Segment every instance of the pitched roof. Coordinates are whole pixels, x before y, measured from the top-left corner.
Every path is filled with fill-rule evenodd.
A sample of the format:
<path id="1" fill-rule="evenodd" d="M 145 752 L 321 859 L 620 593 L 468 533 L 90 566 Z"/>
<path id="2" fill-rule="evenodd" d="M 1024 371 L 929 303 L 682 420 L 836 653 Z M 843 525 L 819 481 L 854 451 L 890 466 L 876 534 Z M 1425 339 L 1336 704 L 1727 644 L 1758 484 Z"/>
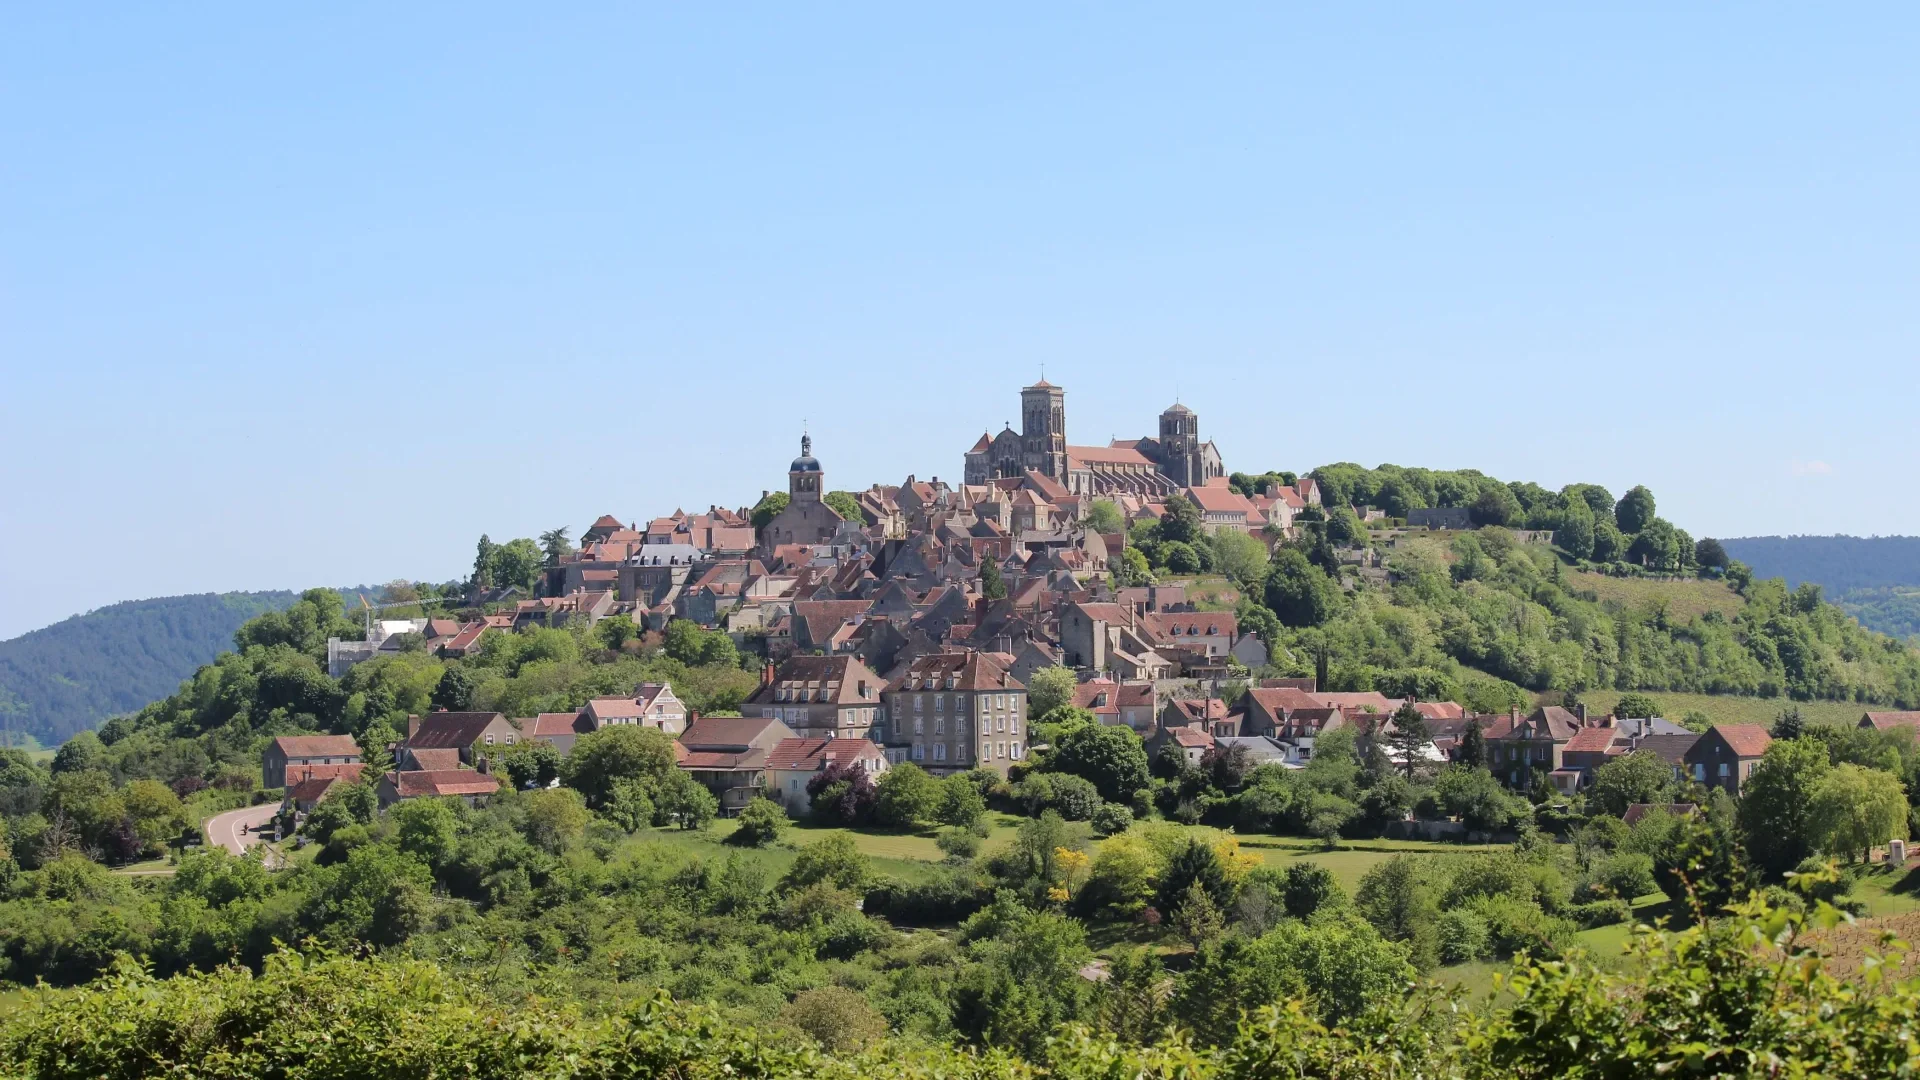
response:
<path id="1" fill-rule="evenodd" d="M 1349 711 L 1363 711 L 1369 708 L 1376 712 L 1389 713 L 1397 709 L 1404 699 L 1391 699 L 1376 691 L 1360 692 L 1316 692 L 1312 694 L 1322 706 L 1332 707 L 1336 706 Z"/>
<path id="2" fill-rule="evenodd" d="M 453 770 L 460 768 L 459 750 L 450 748 L 440 749 L 410 748 L 406 752 L 418 770 L 433 771 Z"/>
<path id="3" fill-rule="evenodd" d="M 288 758 L 319 757 L 360 756 L 360 749 L 353 737 L 345 735 L 313 735 L 309 736 L 282 736 L 273 740 L 273 744 Z"/>
<path id="4" fill-rule="evenodd" d="M 527 737 L 549 737 L 579 734 L 576 724 L 580 718 L 580 714 L 575 712 L 559 712 L 555 713 L 542 713 L 530 719 L 521 721 L 520 726 Z"/>
<path id="5" fill-rule="evenodd" d="M 1873 728 L 1879 730 L 1891 730 L 1901 728 L 1920 728 L 1920 711 L 1890 711 L 1870 712 L 1865 713 L 1859 726 Z"/>
<path id="6" fill-rule="evenodd" d="M 933 653 L 914 658 L 888 688 L 892 692 L 917 689 L 969 691 L 1025 691 L 1025 686 L 1013 677 L 998 654 L 968 650 L 966 651 Z"/>
<path id="7" fill-rule="evenodd" d="M 1248 689 L 1248 696 L 1263 709 L 1277 717 L 1291 710 L 1323 707 L 1319 698 L 1315 695 L 1293 687 L 1281 687 L 1271 688 L 1257 687 Z"/>
<path id="8" fill-rule="evenodd" d="M 792 738 L 783 740 L 767 753 L 765 767 L 770 770 L 793 771 L 818 771 L 830 763 L 846 765 L 884 759 L 884 752 L 877 744 L 865 739 Z"/>
<path id="9" fill-rule="evenodd" d="M 598 719 L 633 719 L 643 717 L 646 709 L 640 702 L 632 698 L 597 697 L 590 700 L 586 707 Z"/>
<path id="10" fill-rule="evenodd" d="M 473 745 L 480 740 L 485 728 L 503 715 L 496 712 L 437 712 L 421 717 L 418 728 L 404 740 L 404 745 L 413 748 L 461 748 Z"/>
<path id="11" fill-rule="evenodd" d="M 1619 733 L 1612 727 L 1583 727 L 1574 734 L 1564 747 L 1565 753 L 1603 753 L 1612 747 Z"/>
<path id="12" fill-rule="evenodd" d="M 761 687 L 749 700 L 752 704 L 768 704 L 788 700 L 840 704 L 858 704 L 876 701 L 886 682 L 857 657 L 843 654 L 830 656 L 792 656 L 779 666 L 772 681 Z M 861 693 L 863 685 L 867 694 Z"/>
<path id="13" fill-rule="evenodd" d="M 497 777 L 467 769 L 389 772 L 384 777 L 394 787 L 400 798 L 490 794 L 496 792 L 500 785 Z"/>
<path id="14" fill-rule="evenodd" d="M 1464 719 L 1465 713 L 1464 707 L 1452 701 L 1440 701 L 1438 702 L 1413 702 L 1414 708 L 1426 719 L 1430 721 Z"/>
<path id="15" fill-rule="evenodd" d="M 693 721 L 678 740 L 691 751 L 721 751 L 751 746 L 776 725 L 785 727 L 780 720 L 769 717 L 729 717 L 703 716 Z"/>
<path id="16" fill-rule="evenodd" d="M 287 789 L 284 796 L 285 800 L 300 803 L 318 802 L 334 784 L 346 782 L 343 778 L 336 776 L 303 780 Z"/>
<path id="17" fill-rule="evenodd" d="M 1227 703 L 1218 697 L 1205 699 L 1174 699 L 1170 703 L 1179 714 L 1190 722 L 1211 722 L 1224 720 L 1228 713 Z"/>
<path id="18" fill-rule="evenodd" d="M 1222 486 L 1205 485 L 1187 489 L 1187 497 L 1203 512 L 1245 515 L 1255 509 L 1252 503 L 1244 496 L 1230 488 Z"/>
<path id="19" fill-rule="evenodd" d="M 1772 740 L 1768 729 L 1759 725 L 1739 724 L 1735 725 L 1717 725 L 1709 731 L 1717 731 L 1730 748 L 1742 758 L 1762 756 Z"/>
<path id="20" fill-rule="evenodd" d="M 1089 466 L 1097 464 L 1122 465 L 1134 465 L 1152 468 L 1155 463 L 1138 449 L 1123 447 L 1067 446 L 1066 452 L 1073 461 Z"/>
<path id="21" fill-rule="evenodd" d="M 1183 747 L 1206 748 L 1213 746 L 1215 742 L 1214 737 L 1201 729 L 1186 727 L 1173 727 L 1166 730 L 1167 737 Z"/>
<path id="22" fill-rule="evenodd" d="M 1651 735 L 1642 738 L 1636 746 L 1636 750 L 1648 750 L 1656 753 L 1671 764 L 1682 764 L 1686 754 L 1701 736 L 1696 733 L 1689 733 L 1682 735 Z"/>

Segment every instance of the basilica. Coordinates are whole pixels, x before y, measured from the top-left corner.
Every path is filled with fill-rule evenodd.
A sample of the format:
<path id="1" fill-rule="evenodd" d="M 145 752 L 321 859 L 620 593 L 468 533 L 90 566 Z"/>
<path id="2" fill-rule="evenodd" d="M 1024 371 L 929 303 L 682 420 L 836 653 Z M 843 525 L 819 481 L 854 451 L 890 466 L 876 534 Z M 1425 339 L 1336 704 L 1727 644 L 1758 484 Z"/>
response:
<path id="1" fill-rule="evenodd" d="M 965 456 L 964 475 L 966 484 L 983 485 L 996 479 L 1017 478 L 1031 471 L 1058 481 L 1073 495 L 1131 494 L 1149 498 L 1162 497 L 1184 488 L 1198 488 L 1225 474 L 1220 454 L 1211 441 L 1200 441 L 1197 414 L 1178 402 L 1160 415 L 1158 437 L 1113 441 L 1109 446 L 1076 446 L 1067 444 L 1063 389 L 1043 380 L 1022 390 L 1022 427 L 1017 434 L 1010 426 L 994 437 L 984 433 Z"/>

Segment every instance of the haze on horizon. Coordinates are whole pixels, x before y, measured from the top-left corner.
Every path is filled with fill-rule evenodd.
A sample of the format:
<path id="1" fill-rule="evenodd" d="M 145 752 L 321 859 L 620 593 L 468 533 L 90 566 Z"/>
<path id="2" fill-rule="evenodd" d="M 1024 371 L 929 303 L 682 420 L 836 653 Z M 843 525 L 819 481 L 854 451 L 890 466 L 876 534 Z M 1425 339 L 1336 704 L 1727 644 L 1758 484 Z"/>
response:
<path id="1" fill-rule="evenodd" d="M 1175 397 L 1195 409 L 1232 470 L 1306 469 L 1334 461 L 1476 468 L 1505 479 L 1651 486 L 1665 516 L 1695 535 L 1920 533 L 1914 430 L 1920 179 L 1920 11 L 1893 3 L 1822 9 L 1506 5 L 1440 9 L 967 9 L 519 10 L 504 6 L 15 10 L 0 53 L 0 639 L 124 598 L 463 575 L 476 540 L 753 500 L 780 485 L 805 421 L 834 488 L 958 473 L 963 449 L 1017 413 L 1017 389 L 1041 374 L 1067 388 L 1070 438 L 1084 444 L 1144 434 Z"/>

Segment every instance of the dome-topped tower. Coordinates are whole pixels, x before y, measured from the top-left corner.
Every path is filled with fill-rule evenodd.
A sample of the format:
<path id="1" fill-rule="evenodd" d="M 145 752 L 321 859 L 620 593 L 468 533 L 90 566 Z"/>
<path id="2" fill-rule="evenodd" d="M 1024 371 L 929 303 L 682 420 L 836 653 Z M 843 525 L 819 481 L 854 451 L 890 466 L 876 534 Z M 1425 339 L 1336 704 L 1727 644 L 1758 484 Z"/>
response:
<path id="1" fill-rule="evenodd" d="M 800 456 L 792 461 L 789 472 L 789 498 L 794 502 L 810 501 L 817 502 L 822 498 L 823 469 L 819 461 L 813 456 L 810 435 L 803 433 Z"/>

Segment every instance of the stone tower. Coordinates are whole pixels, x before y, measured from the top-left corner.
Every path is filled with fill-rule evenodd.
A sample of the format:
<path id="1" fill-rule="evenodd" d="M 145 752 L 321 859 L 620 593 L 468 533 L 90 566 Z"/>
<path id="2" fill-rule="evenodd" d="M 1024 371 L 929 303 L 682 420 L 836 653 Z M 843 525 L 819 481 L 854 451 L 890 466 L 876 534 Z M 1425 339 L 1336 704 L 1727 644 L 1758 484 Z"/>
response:
<path id="1" fill-rule="evenodd" d="M 810 435 L 803 433 L 800 456 L 791 462 L 789 474 L 789 485 L 790 503 L 797 504 L 808 502 L 819 503 L 823 495 L 822 487 L 824 476 L 820 462 L 812 455 Z"/>
<path id="2" fill-rule="evenodd" d="M 1021 434 L 1022 468 L 1035 470 L 1049 477 L 1064 481 L 1067 474 L 1064 399 L 1064 390 L 1043 380 L 1021 391 L 1023 421 Z"/>
<path id="3" fill-rule="evenodd" d="M 1159 441 L 1162 451 L 1161 471 L 1171 480 L 1181 487 L 1197 486 L 1205 482 L 1198 451 L 1199 445 L 1197 414 L 1182 404 L 1176 403 L 1161 414 L 1159 424 Z"/>

